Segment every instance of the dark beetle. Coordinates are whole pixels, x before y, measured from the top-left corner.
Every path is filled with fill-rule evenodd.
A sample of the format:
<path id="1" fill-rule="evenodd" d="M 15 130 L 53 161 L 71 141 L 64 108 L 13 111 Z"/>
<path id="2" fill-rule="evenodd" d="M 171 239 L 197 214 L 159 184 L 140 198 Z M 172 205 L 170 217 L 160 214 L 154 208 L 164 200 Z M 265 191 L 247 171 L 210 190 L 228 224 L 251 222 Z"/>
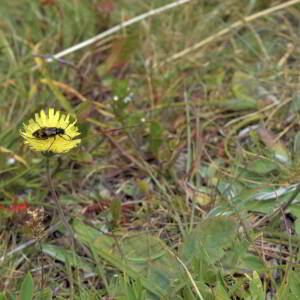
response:
<path id="1" fill-rule="evenodd" d="M 46 140 L 47 139 L 51 137 L 55 137 L 57 135 L 61 136 L 64 139 L 61 135 L 67 135 L 71 141 L 71 137 L 69 136 L 65 133 L 65 129 L 61 128 L 51 127 L 44 127 L 42 128 L 41 128 L 32 133 L 32 135 L 38 139 Z"/>

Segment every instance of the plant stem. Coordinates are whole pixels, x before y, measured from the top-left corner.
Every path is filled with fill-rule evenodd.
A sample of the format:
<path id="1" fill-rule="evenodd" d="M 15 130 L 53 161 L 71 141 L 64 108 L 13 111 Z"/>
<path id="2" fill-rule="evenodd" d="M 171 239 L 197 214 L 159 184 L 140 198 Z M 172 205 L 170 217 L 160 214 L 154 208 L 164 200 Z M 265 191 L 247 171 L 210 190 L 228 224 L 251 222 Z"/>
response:
<path id="1" fill-rule="evenodd" d="M 57 207 L 59 215 L 60 218 L 71 238 L 71 249 L 74 250 L 75 248 L 75 238 L 71 227 L 65 217 L 63 211 L 63 209 L 60 203 L 55 190 L 53 186 L 52 181 L 50 170 L 50 162 L 48 157 L 46 161 L 47 171 L 47 177 L 48 183 L 50 187 L 51 193 Z M 69 281 L 70 279 L 70 299 L 74 299 L 74 290 L 73 283 L 72 272 L 70 272 Z M 73 251 L 74 257 L 75 260 L 75 251 Z"/>
<path id="2" fill-rule="evenodd" d="M 62 206 L 61 205 L 58 198 L 55 190 L 53 186 L 51 177 L 50 168 L 50 162 L 48 157 L 46 161 L 47 171 L 47 178 L 51 193 L 52 197 L 54 200 L 58 210 L 59 216 L 66 229 L 69 233 L 69 234 L 72 238 L 73 241 L 74 239 L 74 235 L 72 229 L 68 223 L 64 215 Z"/>

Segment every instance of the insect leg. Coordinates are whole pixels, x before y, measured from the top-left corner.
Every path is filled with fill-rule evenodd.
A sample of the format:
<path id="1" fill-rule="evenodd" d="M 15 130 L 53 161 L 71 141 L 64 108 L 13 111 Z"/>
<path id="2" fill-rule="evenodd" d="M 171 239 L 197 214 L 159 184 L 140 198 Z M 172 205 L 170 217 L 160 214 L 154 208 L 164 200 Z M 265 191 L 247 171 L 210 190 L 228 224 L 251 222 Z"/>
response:
<path id="1" fill-rule="evenodd" d="M 50 150 L 56 138 L 56 136 L 53 136 L 53 141 L 47 150 L 47 151 L 51 151 Z"/>
<path id="2" fill-rule="evenodd" d="M 65 139 L 62 135 L 62 134 L 59 134 L 60 137 L 66 141 L 71 141 L 72 139 L 70 136 L 65 133 L 64 134 L 64 135 L 68 136 L 69 139 Z"/>

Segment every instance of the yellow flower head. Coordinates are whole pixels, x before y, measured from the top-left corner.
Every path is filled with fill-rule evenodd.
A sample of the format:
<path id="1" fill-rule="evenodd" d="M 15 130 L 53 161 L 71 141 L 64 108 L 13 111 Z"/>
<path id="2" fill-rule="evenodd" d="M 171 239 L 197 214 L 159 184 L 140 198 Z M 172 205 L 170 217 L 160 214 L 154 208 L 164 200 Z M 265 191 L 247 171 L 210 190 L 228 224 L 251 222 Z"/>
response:
<path id="1" fill-rule="evenodd" d="M 81 139 L 72 139 L 80 134 L 77 127 L 75 126 L 76 120 L 72 124 L 69 120 L 71 115 L 60 115 L 60 111 L 55 112 L 53 108 L 48 109 L 48 115 L 46 115 L 44 110 L 40 110 L 40 114 L 36 113 L 35 116 L 35 120 L 30 119 L 28 125 L 24 124 L 24 131 L 20 130 L 21 136 L 25 139 L 25 143 L 29 145 L 33 150 L 37 151 L 58 153 L 62 153 L 67 152 L 78 145 L 81 141 Z"/>

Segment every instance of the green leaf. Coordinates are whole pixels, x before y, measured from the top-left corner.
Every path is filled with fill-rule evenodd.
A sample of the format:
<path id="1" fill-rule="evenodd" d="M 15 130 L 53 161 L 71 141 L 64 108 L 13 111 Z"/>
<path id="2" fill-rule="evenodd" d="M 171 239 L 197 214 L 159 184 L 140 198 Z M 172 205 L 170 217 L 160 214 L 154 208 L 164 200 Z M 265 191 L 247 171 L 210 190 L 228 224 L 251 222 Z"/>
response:
<path id="1" fill-rule="evenodd" d="M 263 159 L 258 159 L 253 161 L 252 161 L 249 167 L 250 170 L 256 173 L 261 174 L 267 174 L 277 169 L 278 167 L 279 166 L 275 163 L 269 160 Z"/>
<path id="2" fill-rule="evenodd" d="M 253 273 L 253 277 L 250 283 L 250 286 L 249 286 L 252 296 L 251 300 L 252 299 L 255 300 L 264 300 L 265 298 L 265 294 L 262 283 L 258 274 L 255 270 Z"/>
<path id="3" fill-rule="evenodd" d="M 186 238 L 182 247 L 180 256 L 185 263 L 188 264 L 194 259 L 206 262 L 211 265 L 215 263 L 223 257 L 225 253 L 224 249 L 229 247 L 231 245 L 237 234 L 237 224 L 231 218 L 227 217 L 212 217 L 202 221 Z"/>
<path id="4" fill-rule="evenodd" d="M 183 283 L 180 279 L 184 279 L 185 272 L 174 256 L 168 248 L 162 241 L 157 238 L 144 234 L 134 232 L 126 233 L 122 239 L 117 239 L 112 236 L 105 235 L 95 229 L 83 224 L 78 221 L 73 221 L 73 228 L 78 239 L 82 242 L 93 248 L 93 253 L 95 253 L 114 266 L 119 269 L 132 278 L 140 281 L 143 286 L 154 294 L 160 297 L 165 297 L 169 294 L 174 292 L 182 287 Z"/>
<path id="5" fill-rule="evenodd" d="M 21 283 L 20 296 L 20 300 L 32 300 L 33 296 L 33 282 L 32 277 L 30 273 L 28 273 L 23 280 L 22 285 Z"/>
<path id="6" fill-rule="evenodd" d="M 224 288 L 220 281 L 218 281 L 217 284 L 215 292 L 215 299 L 222 300 L 230 300 L 230 296 L 229 298 L 228 294 Z"/>
<path id="7" fill-rule="evenodd" d="M 43 253 L 45 253 L 56 259 L 61 261 L 65 263 L 69 263 L 71 266 L 76 267 L 82 269 L 87 272 L 92 272 L 94 269 L 92 265 L 93 264 L 88 263 L 79 257 L 71 250 L 66 250 L 63 248 L 54 245 L 46 244 L 42 244 L 42 249 Z"/>
<path id="8" fill-rule="evenodd" d="M 288 284 L 289 288 L 293 294 L 295 300 L 300 299 L 300 285 L 299 272 L 291 271 L 290 269 L 288 276 Z"/>
<path id="9" fill-rule="evenodd" d="M 242 258 L 242 260 L 238 267 L 251 270 L 258 270 L 256 271 L 263 270 L 265 267 L 262 261 L 259 257 L 249 254 Z"/>

